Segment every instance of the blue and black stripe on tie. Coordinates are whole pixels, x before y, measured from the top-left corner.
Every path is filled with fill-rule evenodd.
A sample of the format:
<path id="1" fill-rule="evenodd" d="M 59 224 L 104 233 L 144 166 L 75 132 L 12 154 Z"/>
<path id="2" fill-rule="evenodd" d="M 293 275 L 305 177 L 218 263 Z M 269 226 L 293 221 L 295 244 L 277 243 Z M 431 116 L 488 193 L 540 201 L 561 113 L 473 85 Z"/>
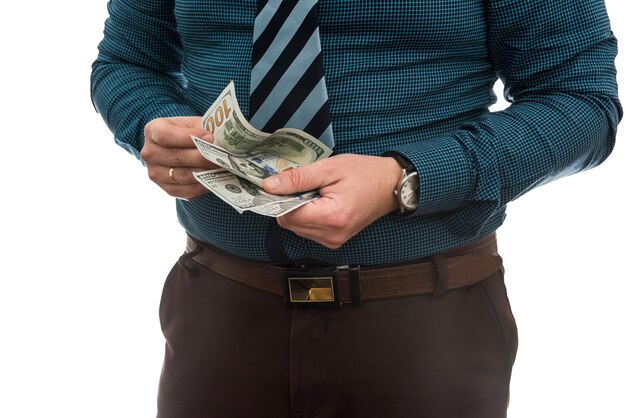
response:
<path id="1" fill-rule="evenodd" d="M 254 28 L 250 96 L 250 122 L 258 129 L 269 132 L 285 127 L 302 129 L 332 148 L 334 143 L 327 92 L 323 70 L 318 18 L 318 0 L 259 0 Z"/>

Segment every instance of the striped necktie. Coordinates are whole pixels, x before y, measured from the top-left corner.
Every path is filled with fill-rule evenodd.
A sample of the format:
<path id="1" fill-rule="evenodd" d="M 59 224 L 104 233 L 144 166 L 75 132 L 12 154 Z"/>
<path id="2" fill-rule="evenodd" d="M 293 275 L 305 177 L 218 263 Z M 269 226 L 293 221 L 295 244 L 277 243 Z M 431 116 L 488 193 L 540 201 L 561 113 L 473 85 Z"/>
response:
<path id="1" fill-rule="evenodd" d="M 334 141 L 330 117 L 328 99 L 322 65 L 322 59 L 318 23 L 318 0 L 258 0 L 257 13 L 254 26 L 250 96 L 250 121 L 256 128 L 269 132 L 285 127 L 302 129 L 332 148 Z"/>

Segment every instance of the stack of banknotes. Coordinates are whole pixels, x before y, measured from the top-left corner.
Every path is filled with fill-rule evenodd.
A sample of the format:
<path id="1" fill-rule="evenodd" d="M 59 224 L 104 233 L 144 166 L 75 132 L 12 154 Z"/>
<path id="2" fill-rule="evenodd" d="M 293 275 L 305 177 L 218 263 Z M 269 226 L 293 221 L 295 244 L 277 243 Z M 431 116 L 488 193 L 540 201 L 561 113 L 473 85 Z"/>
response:
<path id="1" fill-rule="evenodd" d="M 208 189 L 240 213 L 250 211 L 266 216 L 277 217 L 285 214 L 319 197 L 319 193 L 315 191 L 290 195 L 275 195 L 265 192 L 261 186 L 262 179 L 277 173 L 317 161 L 330 155 L 333 151 L 320 141 L 303 131 L 290 128 L 280 129 L 272 133 L 263 132 L 252 127 L 242 114 L 235 95 L 234 84 L 232 80 L 202 118 L 202 128 L 212 132 L 214 140 L 210 143 L 192 135 L 193 142 L 205 158 L 222 168 L 194 173 L 195 178 Z"/>

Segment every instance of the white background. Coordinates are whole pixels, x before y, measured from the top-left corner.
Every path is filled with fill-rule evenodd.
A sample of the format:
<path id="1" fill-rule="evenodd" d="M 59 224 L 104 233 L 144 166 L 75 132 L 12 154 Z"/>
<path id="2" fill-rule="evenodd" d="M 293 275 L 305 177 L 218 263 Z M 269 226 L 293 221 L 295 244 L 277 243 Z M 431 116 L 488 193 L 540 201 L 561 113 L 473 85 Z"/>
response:
<path id="1" fill-rule="evenodd" d="M 164 344 L 158 324 L 157 310 L 163 279 L 183 248 L 185 235 L 176 220 L 173 200 L 149 181 L 141 164 L 113 143 L 112 136 L 89 102 L 89 76 L 106 15 L 106 1 L 9 2 L 0 14 L 1 91 L 0 131 L 2 135 L 1 165 L 2 193 L 0 228 L 0 416 L 9 418 L 54 416 L 65 417 L 152 417 L 155 413 L 156 392 Z M 507 222 L 499 233 L 500 250 L 506 262 L 509 293 L 519 327 L 520 345 L 512 383 L 509 417 L 626 417 L 624 401 L 626 368 L 624 280 L 625 273 L 624 169 L 626 157 L 623 128 L 613 155 L 601 167 L 539 188 L 510 205 Z M 613 27 L 622 44 L 626 41 L 625 11 L 619 0 L 607 0 Z M 623 54 L 618 57 L 621 85 L 626 84 L 626 60 Z"/>

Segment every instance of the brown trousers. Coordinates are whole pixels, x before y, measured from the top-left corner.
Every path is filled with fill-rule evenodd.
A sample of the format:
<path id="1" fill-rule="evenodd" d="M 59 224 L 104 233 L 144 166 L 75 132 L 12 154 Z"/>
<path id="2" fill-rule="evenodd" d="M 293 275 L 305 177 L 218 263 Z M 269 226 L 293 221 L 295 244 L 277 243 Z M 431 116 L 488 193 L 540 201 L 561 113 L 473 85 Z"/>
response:
<path id="1" fill-rule="evenodd" d="M 369 418 L 415 417 L 420 418 L 506 418 L 510 377 L 517 348 L 517 331 L 506 293 L 502 271 L 472 286 L 449 291 L 440 298 L 428 295 L 371 301 L 358 306 L 324 309 L 288 308 L 279 297 L 236 283 L 188 259 L 185 268 L 178 262 L 169 274 L 164 287 L 160 310 L 161 326 L 166 339 L 165 355 L 158 395 L 158 418 L 308 418 L 312 417 Z"/>

